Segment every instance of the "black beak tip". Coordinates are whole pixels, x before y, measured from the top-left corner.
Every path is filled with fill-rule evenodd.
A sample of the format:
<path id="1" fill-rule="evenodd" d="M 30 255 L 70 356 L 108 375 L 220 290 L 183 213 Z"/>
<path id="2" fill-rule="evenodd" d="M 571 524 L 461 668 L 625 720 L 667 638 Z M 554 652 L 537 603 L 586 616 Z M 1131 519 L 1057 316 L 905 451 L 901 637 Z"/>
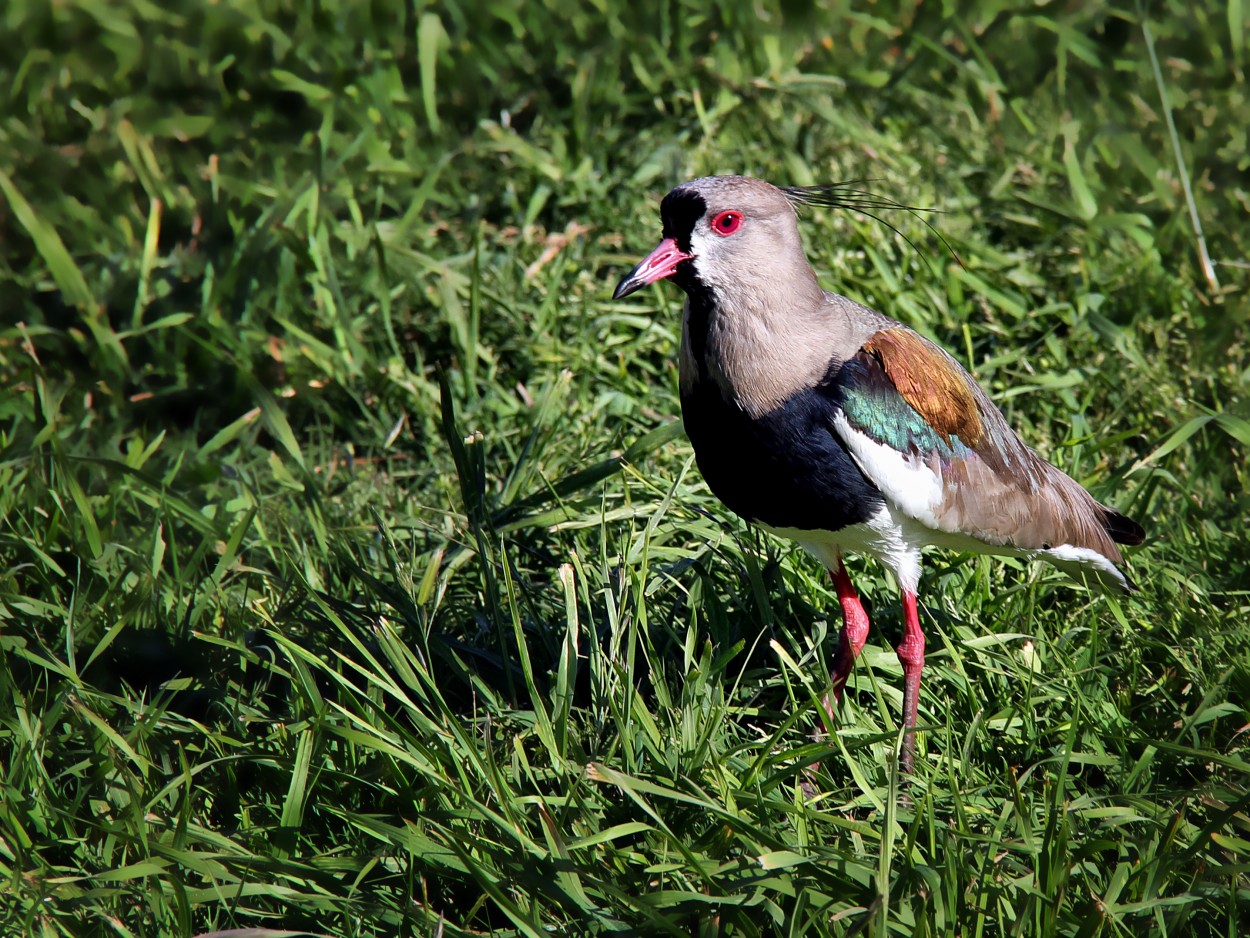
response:
<path id="1" fill-rule="evenodd" d="M 612 299 L 619 300 L 635 292 L 643 286 L 644 282 L 634 276 L 632 271 L 620 281 L 615 290 Z"/>

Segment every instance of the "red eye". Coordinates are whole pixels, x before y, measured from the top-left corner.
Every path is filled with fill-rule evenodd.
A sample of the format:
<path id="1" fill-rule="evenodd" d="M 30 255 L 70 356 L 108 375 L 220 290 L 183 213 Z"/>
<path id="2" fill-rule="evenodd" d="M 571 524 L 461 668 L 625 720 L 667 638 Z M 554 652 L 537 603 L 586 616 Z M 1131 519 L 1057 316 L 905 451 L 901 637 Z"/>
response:
<path id="1" fill-rule="evenodd" d="M 712 230 L 719 235 L 724 236 L 733 235 L 741 226 L 744 217 L 736 211 L 721 211 L 711 221 Z"/>

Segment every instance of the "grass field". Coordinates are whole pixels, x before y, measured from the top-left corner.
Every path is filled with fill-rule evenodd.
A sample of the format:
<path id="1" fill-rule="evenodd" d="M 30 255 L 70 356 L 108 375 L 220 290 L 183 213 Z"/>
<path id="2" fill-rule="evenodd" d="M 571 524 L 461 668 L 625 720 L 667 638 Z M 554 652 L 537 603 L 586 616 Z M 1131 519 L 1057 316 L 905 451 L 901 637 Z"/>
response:
<path id="1" fill-rule="evenodd" d="M 772 2 L 554 3 L 42 2 L 11 0 L 0 8 L 0 867 L 0 934 L 7 935 L 570 935 L 1231 936 L 1250 933 L 1250 410 L 1245 257 L 1250 249 L 1248 29 L 1243 3 Z M 611 287 L 659 238 L 658 198 L 677 181 L 712 172 L 743 172 L 794 185 L 858 178 L 873 192 L 938 213 L 885 219 L 808 209 L 803 233 L 824 285 L 881 309 L 943 344 L 974 372 L 1028 442 L 1149 531 L 1130 559 L 1141 594 L 1117 602 L 1033 564 L 933 553 L 920 595 L 929 648 L 915 778 L 901 783 L 894 765 L 901 695 L 897 595 L 879 568 L 851 561 L 876 622 L 831 735 L 812 741 L 840 619 L 833 587 L 812 559 L 734 519 L 704 487 L 676 418 L 680 292 L 666 284 L 614 303 Z M 804 797 L 802 767 L 818 759 L 815 797 Z"/>

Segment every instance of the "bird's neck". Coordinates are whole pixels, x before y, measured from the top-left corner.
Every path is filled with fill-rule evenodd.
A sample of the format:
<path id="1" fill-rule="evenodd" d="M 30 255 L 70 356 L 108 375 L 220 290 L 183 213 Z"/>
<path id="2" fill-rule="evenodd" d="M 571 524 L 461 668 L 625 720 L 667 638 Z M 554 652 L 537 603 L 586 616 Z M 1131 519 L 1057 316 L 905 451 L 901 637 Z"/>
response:
<path id="1" fill-rule="evenodd" d="M 697 283 L 689 292 L 683 322 L 682 389 L 685 394 L 710 383 L 725 399 L 757 418 L 774 410 L 793 394 L 818 384 L 841 355 L 846 322 L 838 307 L 829 303 L 813 276 L 793 279 L 787 283 L 737 283 L 731 290 Z"/>

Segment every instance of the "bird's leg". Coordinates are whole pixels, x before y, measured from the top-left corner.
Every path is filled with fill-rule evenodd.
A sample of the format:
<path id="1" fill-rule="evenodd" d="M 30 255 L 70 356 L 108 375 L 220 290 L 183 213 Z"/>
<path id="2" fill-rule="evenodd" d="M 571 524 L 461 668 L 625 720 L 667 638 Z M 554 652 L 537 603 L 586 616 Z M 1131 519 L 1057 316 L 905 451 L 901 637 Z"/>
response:
<path id="1" fill-rule="evenodd" d="M 870 625 L 868 617 L 839 556 L 836 567 L 830 571 L 838 594 L 843 616 L 843 626 L 836 655 L 833 664 L 830 689 L 824 701 L 826 711 L 832 720 L 837 705 L 840 701 L 843 689 L 858 655 L 866 639 Z"/>
<path id="2" fill-rule="evenodd" d="M 822 702 L 832 724 L 843 689 L 857 657 L 866 639 L 870 625 L 868 616 L 846 572 L 839 555 L 835 566 L 830 569 L 842 610 L 843 624 L 831 676 L 831 687 Z M 816 776 L 818 762 L 803 767 L 802 787 L 806 797 L 814 798 L 819 791 Z M 812 737 L 817 740 L 824 740 L 824 729 L 818 729 Z"/>
<path id="3" fill-rule="evenodd" d="M 905 774 L 911 774 L 914 757 L 914 734 L 917 718 L 918 699 L 925 652 L 925 638 L 919 623 L 916 593 L 909 590 L 903 590 L 904 634 L 895 649 L 902 666 L 904 675 L 903 720 L 905 733 L 900 758 L 900 767 Z"/>

